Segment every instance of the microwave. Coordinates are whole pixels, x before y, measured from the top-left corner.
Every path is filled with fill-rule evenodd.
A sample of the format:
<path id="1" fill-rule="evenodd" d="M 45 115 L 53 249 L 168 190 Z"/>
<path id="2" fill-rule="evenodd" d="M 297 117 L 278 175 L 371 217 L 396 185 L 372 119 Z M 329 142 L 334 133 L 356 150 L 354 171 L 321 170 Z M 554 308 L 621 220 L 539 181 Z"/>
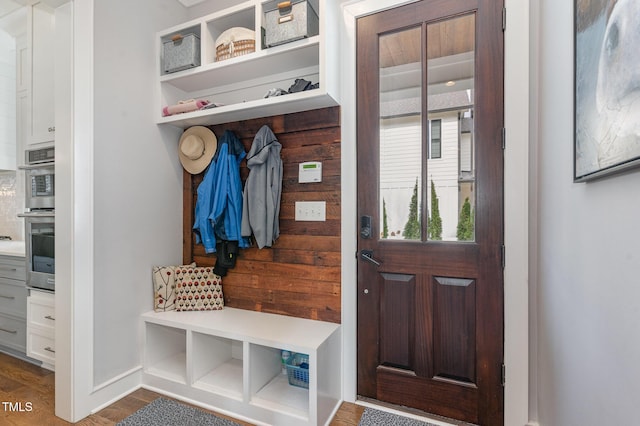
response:
<path id="1" fill-rule="evenodd" d="M 55 184 L 54 147 L 26 151 L 26 165 L 22 167 L 25 171 L 26 178 L 25 193 L 25 207 L 28 209 L 45 209 L 50 210 L 55 208 Z"/>

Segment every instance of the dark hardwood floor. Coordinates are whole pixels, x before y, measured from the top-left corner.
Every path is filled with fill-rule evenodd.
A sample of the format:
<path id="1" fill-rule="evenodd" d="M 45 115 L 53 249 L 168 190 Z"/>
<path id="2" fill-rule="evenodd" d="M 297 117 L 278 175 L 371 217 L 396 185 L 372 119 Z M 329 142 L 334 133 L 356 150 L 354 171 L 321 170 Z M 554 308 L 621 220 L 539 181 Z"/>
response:
<path id="1" fill-rule="evenodd" d="M 54 416 L 54 373 L 13 357 L 0 353 L 0 425 L 41 426 L 39 425 L 55 426 L 72 424 Z M 158 397 L 163 396 L 144 389 L 140 389 L 98 412 L 75 424 L 84 426 L 95 425 L 112 425 L 122 420 Z M 330 425 L 335 426 L 348 426 L 357 425 L 365 407 L 344 402 Z M 243 425 L 251 424 L 232 419 Z M 218 416 L 227 417 L 217 413 Z"/>

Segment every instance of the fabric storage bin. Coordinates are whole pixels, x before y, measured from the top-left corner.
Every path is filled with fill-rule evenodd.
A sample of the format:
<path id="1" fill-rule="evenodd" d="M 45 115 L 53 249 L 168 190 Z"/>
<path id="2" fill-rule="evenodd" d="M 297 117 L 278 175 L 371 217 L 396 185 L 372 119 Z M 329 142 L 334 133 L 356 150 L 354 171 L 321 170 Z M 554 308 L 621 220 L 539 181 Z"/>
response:
<path id="1" fill-rule="evenodd" d="M 265 20 L 265 43 L 267 47 L 270 47 L 300 39 L 313 36 L 318 35 L 319 31 L 319 19 L 316 12 L 307 0 L 273 1 L 264 4 Z"/>
<path id="2" fill-rule="evenodd" d="M 201 64 L 200 59 L 200 38 L 195 34 L 182 35 L 178 34 L 163 43 L 163 55 L 164 73 L 171 73 L 199 66 Z"/>

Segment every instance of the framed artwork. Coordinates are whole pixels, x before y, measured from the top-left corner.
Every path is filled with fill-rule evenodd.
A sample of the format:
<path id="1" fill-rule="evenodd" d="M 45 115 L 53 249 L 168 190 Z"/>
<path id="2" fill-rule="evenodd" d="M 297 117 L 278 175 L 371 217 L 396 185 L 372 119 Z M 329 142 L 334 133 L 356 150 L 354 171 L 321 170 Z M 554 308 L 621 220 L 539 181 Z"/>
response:
<path id="1" fill-rule="evenodd" d="M 574 181 L 581 182 L 628 170 L 640 164 L 640 0 L 575 0 L 575 14 L 574 51 L 575 57 L 574 104 Z"/>

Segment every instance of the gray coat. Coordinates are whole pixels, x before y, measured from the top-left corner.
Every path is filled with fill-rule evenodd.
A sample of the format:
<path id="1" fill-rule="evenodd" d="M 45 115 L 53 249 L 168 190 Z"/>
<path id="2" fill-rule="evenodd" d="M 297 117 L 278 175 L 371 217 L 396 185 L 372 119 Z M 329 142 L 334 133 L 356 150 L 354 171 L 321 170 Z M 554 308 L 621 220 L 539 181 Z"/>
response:
<path id="1" fill-rule="evenodd" d="M 243 193 L 242 236 L 250 236 L 253 232 L 258 248 L 270 247 L 279 235 L 279 217 L 282 182 L 283 165 L 280 157 L 281 145 L 270 128 L 265 125 L 257 132 L 247 157 L 247 166 L 250 170 Z"/>

